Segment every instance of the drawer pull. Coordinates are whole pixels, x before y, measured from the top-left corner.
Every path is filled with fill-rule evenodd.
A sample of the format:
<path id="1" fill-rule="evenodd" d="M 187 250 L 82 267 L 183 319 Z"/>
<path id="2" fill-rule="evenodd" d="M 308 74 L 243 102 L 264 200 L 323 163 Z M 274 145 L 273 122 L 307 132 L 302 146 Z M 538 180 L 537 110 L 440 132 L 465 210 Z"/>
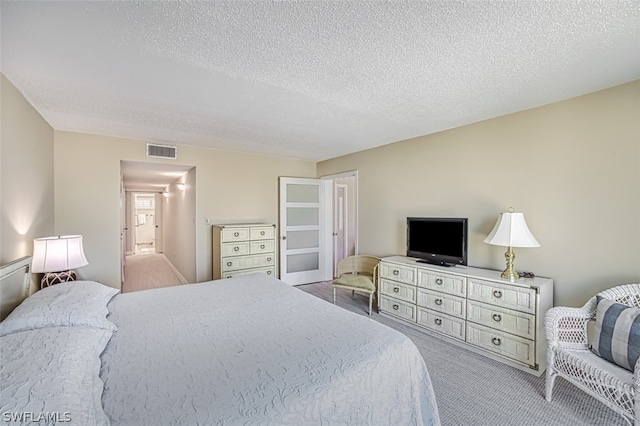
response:
<path id="1" fill-rule="evenodd" d="M 442 305 L 443 301 L 443 300 L 438 298 L 436 299 L 435 300 L 435 304 L 438 305 Z"/>
<path id="2" fill-rule="evenodd" d="M 493 292 L 493 296 L 496 298 L 501 298 L 502 296 L 502 292 L 499 290 L 494 290 Z"/>
<path id="3" fill-rule="evenodd" d="M 271 275 L 272 273 L 271 269 L 270 271 L 269 269 L 266 273 L 268 274 L 266 275 Z"/>
<path id="4" fill-rule="evenodd" d="M 393 269 L 393 274 L 394 276 L 398 276 L 399 274 L 399 270 L 395 269 L 394 271 Z"/>
<path id="5" fill-rule="evenodd" d="M 399 305 L 397 304 L 393 304 L 392 307 L 394 310 L 398 310 L 399 309 Z"/>
<path id="6" fill-rule="evenodd" d="M 234 237 L 239 237 L 240 233 L 239 235 L 239 232 L 234 232 Z"/>
<path id="7" fill-rule="evenodd" d="M 263 244 L 261 244 L 260 247 L 260 249 L 265 249 L 265 245 Z"/>
<path id="8" fill-rule="evenodd" d="M 260 235 L 263 236 L 265 235 L 265 231 L 260 231 Z"/>
<path id="9" fill-rule="evenodd" d="M 399 289 L 398 287 L 394 287 L 393 289 L 394 293 L 399 293 Z"/>
<path id="10" fill-rule="evenodd" d="M 442 285 L 443 283 L 443 282 L 442 278 L 436 278 L 435 283 L 438 285 Z"/>
<path id="11" fill-rule="evenodd" d="M 228 261 L 227 264 L 227 266 L 232 266 L 232 262 L 230 261 Z"/>
<path id="12" fill-rule="evenodd" d="M 436 318 L 434 321 L 436 325 L 440 326 L 442 324 L 442 320 L 440 318 Z"/>
<path id="13" fill-rule="evenodd" d="M 236 252 L 238 252 L 240 250 L 238 246 L 235 246 L 233 250 Z"/>
<path id="14" fill-rule="evenodd" d="M 501 339 L 495 337 L 493 338 L 492 339 L 492 344 L 496 346 L 502 345 L 501 344 Z"/>
<path id="15" fill-rule="evenodd" d="M 267 262 L 271 262 L 272 260 L 272 258 L 271 257 L 267 257 L 266 261 L 267 259 Z"/>
<path id="16" fill-rule="evenodd" d="M 501 315 L 497 314 L 493 314 L 492 317 L 492 319 L 496 322 L 500 322 L 502 318 L 501 319 Z"/>

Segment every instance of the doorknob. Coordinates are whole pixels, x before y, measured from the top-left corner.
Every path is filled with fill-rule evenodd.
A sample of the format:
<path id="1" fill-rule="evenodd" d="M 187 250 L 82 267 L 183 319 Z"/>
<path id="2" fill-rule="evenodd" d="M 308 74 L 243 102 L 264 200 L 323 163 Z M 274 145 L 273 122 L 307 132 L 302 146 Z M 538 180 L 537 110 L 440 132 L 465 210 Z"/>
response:
<path id="1" fill-rule="evenodd" d="M 282 240 L 286 240 L 287 239 L 286 236 L 282 236 Z"/>

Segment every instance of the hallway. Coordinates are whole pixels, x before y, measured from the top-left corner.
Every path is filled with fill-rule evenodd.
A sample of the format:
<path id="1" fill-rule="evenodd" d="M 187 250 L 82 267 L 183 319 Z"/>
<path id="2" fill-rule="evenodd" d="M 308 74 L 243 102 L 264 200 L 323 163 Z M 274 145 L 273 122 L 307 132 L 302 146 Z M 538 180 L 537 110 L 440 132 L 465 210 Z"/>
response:
<path id="1" fill-rule="evenodd" d="M 155 288 L 167 287 L 177 285 L 186 284 L 181 276 L 176 273 L 169 262 L 164 255 L 152 253 L 141 253 L 125 257 L 125 279 L 122 288 L 123 293 L 143 290 Z"/>

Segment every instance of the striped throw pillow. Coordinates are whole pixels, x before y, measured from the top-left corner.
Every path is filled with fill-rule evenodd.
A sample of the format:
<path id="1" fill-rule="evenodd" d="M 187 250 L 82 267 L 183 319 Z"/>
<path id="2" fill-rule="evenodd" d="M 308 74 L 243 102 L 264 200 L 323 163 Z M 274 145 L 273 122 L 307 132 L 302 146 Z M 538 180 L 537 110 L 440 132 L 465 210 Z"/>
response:
<path id="1" fill-rule="evenodd" d="M 597 300 L 596 321 L 592 351 L 599 356 L 628 370 L 634 371 L 636 361 L 640 356 L 640 309 L 615 302 L 598 296 Z"/>

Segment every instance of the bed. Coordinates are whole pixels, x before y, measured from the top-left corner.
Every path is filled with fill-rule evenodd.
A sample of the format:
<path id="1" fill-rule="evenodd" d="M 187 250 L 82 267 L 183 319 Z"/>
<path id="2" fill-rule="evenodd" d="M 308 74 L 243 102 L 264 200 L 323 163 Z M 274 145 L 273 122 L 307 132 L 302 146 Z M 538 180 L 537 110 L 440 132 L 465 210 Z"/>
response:
<path id="1" fill-rule="evenodd" d="M 367 424 L 440 425 L 438 413 L 427 369 L 417 348 L 407 337 L 368 318 L 341 309 L 262 273 L 234 278 L 123 294 L 90 280 L 61 284 L 44 289 L 27 298 L 0 326 L 1 373 L 0 422 L 22 421 L 26 417 L 45 417 L 70 424 L 101 424 L 124 425 L 141 424 L 274 425 Z"/>

